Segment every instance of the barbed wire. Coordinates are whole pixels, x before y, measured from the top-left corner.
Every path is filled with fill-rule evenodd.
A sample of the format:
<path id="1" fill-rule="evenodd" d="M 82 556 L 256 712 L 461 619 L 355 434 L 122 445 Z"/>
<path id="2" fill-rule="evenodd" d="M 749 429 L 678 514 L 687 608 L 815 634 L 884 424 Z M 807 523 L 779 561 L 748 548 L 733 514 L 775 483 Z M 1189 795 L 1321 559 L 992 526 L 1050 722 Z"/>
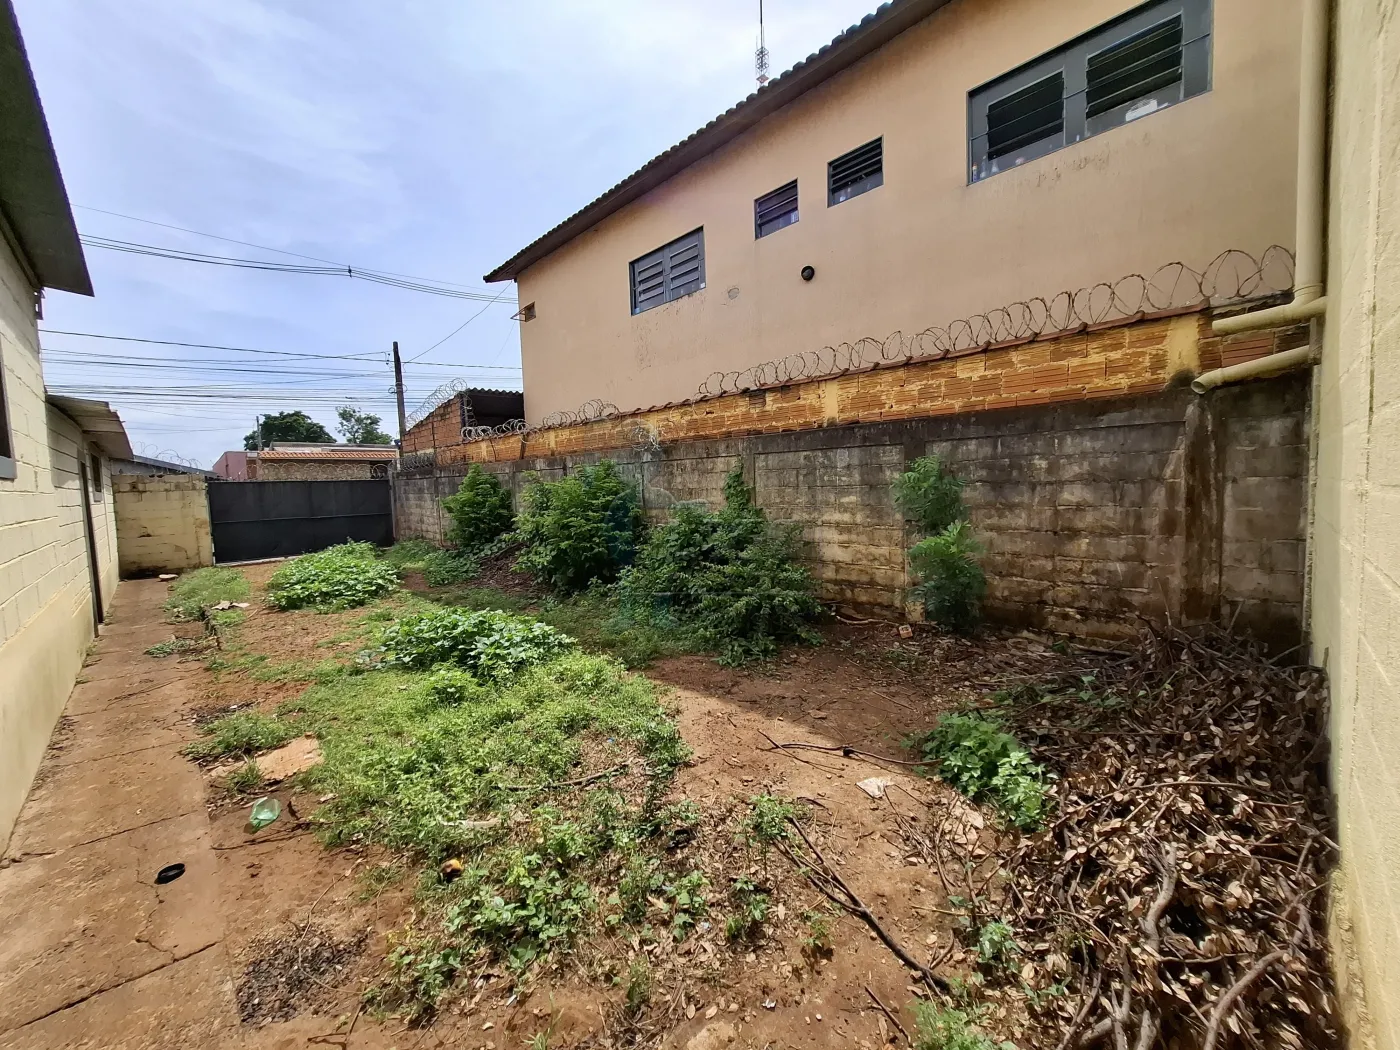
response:
<path id="1" fill-rule="evenodd" d="M 1223 252 L 1200 272 L 1180 262 L 1169 263 L 1148 276 L 1134 274 L 1074 291 L 1062 291 L 1051 297 L 1035 297 L 906 336 L 898 331 L 882 340 L 870 337 L 777 358 L 739 371 L 711 373 L 698 387 L 697 396 L 702 398 L 828 376 L 872 365 L 933 358 L 1124 319 L 1196 306 L 1215 306 L 1287 292 L 1293 285 L 1293 256 L 1287 249 L 1274 244 L 1259 259 L 1239 249 Z"/>
<path id="2" fill-rule="evenodd" d="M 493 426 L 470 426 L 461 428 L 462 439 L 467 442 L 502 436 L 525 434 L 531 429 L 523 419 L 517 419 Z"/>
<path id="3" fill-rule="evenodd" d="M 203 469 L 201 461 L 197 458 L 182 455 L 171 449 L 163 449 L 159 446 L 149 442 L 137 442 L 135 446 L 136 453 L 148 459 L 155 459 L 199 470 Z"/>
<path id="4" fill-rule="evenodd" d="M 592 422 L 624 414 L 615 404 L 597 399 L 586 401 L 576 412 L 565 411 L 552 413 L 546 416 L 539 426 L 531 429 L 550 429 Z"/>
<path id="5" fill-rule="evenodd" d="M 458 378 L 443 383 L 424 399 L 416 409 L 405 418 L 409 428 L 416 426 L 440 407 L 459 394 L 469 389 L 469 381 Z"/>

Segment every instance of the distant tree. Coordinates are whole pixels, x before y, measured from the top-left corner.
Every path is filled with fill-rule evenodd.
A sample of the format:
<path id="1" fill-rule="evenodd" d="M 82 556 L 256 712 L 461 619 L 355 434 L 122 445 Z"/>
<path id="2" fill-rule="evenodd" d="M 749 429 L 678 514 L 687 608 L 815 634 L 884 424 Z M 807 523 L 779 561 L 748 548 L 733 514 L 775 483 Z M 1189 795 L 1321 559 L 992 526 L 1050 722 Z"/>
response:
<path id="1" fill-rule="evenodd" d="M 392 443 L 392 437 L 379 429 L 381 416 L 361 412 L 349 406 L 337 408 L 338 421 L 336 428 L 346 442 L 353 444 L 387 445 Z"/>
<path id="2" fill-rule="evenodd" d="M 245 449 L 249 451 L 269 447 L 273 441 L 296 442 L 315 442 L 334 443 L 334 438 L 326 428 L 301 411 L 291 411 L 263 416 L 259 428 L 245 436 Z M 261 444 L 258 440 L 261 432 Z"/>

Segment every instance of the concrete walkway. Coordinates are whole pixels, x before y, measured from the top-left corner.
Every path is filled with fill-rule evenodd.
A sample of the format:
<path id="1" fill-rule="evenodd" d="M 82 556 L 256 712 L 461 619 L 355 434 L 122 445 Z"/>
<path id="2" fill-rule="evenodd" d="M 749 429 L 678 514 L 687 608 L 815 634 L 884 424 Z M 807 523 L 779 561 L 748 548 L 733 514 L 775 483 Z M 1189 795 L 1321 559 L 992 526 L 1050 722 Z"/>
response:
<path id="1" fill-rule="evenodd" d="M 242 1046 L 224 935 L 217 872 L 200 774 L 178 751 L 187 735 L 180 728 L 199 696 L 200 665 L 152 660 L 143 650 L 172 634 L 161 609 L 168 588 L 155 580 L 121 583 L 110 619 L 71 697 L 0 866 L 0 1047 L 5 1050 L 65 1048 L 218 1048 Z M 153 882 L 160 868 L 176 862 L 186 865 L 184 876 L 162 887 Z"/>

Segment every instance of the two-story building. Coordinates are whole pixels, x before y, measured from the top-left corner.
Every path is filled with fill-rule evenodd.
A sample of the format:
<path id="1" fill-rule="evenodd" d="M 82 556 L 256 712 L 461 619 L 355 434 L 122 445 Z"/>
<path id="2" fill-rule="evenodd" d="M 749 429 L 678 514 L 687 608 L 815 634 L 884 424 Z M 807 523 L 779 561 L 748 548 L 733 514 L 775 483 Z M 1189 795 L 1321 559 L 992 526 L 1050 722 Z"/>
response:
<path id="1" fill-rule="evenodd" d="M 1223 252 L 1241 252 L 1260 260 L 1273 244 L 1293 249 L 1300 11 L 1298 0 L 1093 0 L 1049 5 L 1038 0 L 894 0 L 526 246 L 485 278 L 518 281 L 526 416 L 532 426 L 595 398 L 625 411 L 805 374 L 819 374 L 833 359 L 824 349 L 901 334 L 954 330 L 961 320 L 1036 311 L 1062 291 L 1082 294 L 1078 319 L 1112 316 L 1115 284 L 1130 315 L 1143 301 L 1133 275 L 1156 276 L 1146 309 L 1173 304 L 1180 276 L 1170 263 L 1205 272 Z M 805 356 L 811 360 L 764 371 L 763 363 Z M 1238 290 L 1237 256 L 1224 298 Z M 1267 274 L 1259 287 L 1288 283 Z"/>

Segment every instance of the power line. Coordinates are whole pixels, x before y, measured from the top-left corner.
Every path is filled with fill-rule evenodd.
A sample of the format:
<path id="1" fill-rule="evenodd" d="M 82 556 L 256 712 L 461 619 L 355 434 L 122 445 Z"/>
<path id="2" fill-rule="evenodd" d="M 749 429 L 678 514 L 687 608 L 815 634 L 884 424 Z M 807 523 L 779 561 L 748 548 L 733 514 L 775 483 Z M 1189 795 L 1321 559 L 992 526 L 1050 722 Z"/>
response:
<path id="1" fill-rule="evenodd" d="M 118 212 L 82 205 L 74 204 L 75 208 L 116 217 L 213 239 L 218 240 L 339 267 L 350 268 L 344 264 L 283 249 L 241 240 Z M 421 277 L 388 271 L 374 271 L 376 272 L 409 280 L 422 281 L 461 288 L 471 288 L 459 283 Z"/>
<path id="2" fill-rule="evenodd" d="M 305 352 L 290 352 L 262 349 L 143 338 L 42 328 L 40 332 L 45 334 L 154 345 L 171 346 L 290 357 L 308 359 L 362 361 L 384 358 L 382 353 L 364 353 L 349 355 L 321 354 Z M 498 371 L 521 371 L 518 366 L 479 366 L 453 362 L 418 362 L 427 366 L 441 366 L 457 368 L 471 368 Z"/>
<path id="3" fill-rule="evenodd" d="M 430 346 L 417 357 L 411 358 L 405 363 L 413 363 L 452 338 L 481 315 L 491 303 L 488 303 L 446 336 Z M 511 286 L 507 286 L 493 301 L 499 300 Z"/>
<path id="4" fill-rule="evenodd" d="M 79 239 L 84 245 L 137 255 L 216 266 L 305 275 L 345 276 L 406 290 L 455 298 L 496 303 L 502 298 L 503 292 L 493 296 L 488 293 L 464 290 L 347 266 L 330 265 L 318 266 L 214 255 L 83 234 Z"/>

